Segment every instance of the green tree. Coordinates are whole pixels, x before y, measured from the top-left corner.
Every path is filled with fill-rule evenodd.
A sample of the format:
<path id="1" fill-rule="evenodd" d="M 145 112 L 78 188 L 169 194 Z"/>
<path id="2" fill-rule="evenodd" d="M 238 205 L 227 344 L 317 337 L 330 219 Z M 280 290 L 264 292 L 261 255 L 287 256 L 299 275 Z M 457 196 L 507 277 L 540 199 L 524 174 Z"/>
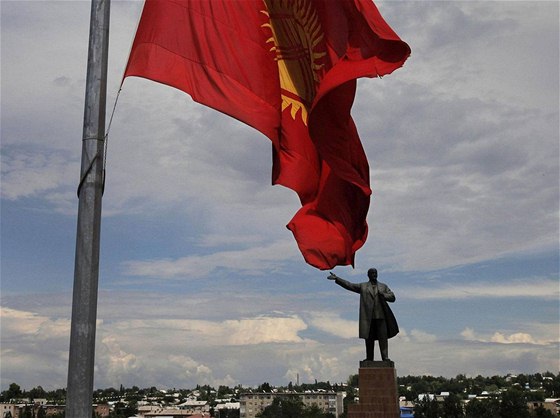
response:
<path id="1" fill-rule="evenodd" d="M 267 407 L 259 414 L 256 416 L 263 418 L 334 418 L 333 414 L 324 412 L 316 404 L 306 407 L 299 397 L 295 396 L 289 396 L 285 397 L 274 397 L 272 404 Z"/>
<path id="2" fill-rule="evenodd" d="M 547 418 L 556 416 L 551 412 L 551 411 L 547 409 L 541 404 L 540 403 L 533 411 L 532 416 L 536 417 L 540 417 Z"/>
<path id="3" fill-rule="evenodd" d="M 21 414 L 20 417 L 23 418 L 35 418 L 34 415 L 33 409 L 30 405 L 26 405 L 23 409 Z"/>
<path id="4" fill-rule="evenodd" d="M 439 418 L 441 414 L 440 413 L 440 406 L 438 402 L 434 399 L 430 399 L 429 396 L 425 396 L 418 400 L 414 404 L 414 418 Z"/>
<path id="5" fill-rule="evenodd" d="M 29 391 L 28 394 L 29 398 L 34 399 L 41 398 L 45 398 L 47 397 L 47 393 L 41 386 L 37 386 Z"/>
<path id="6" fill-rule="evenodd" d="M 499 413 L 500 403 L 497 399 L 486 399 L 480 400 L 475 398 L 468 402 L 465 408 L 465 413 L 467 418 L 498 418 L 500 417 Z"/>
<path id="7" fill-rule="evenodd" d="M 215 418 L 238 418 L 240 417 L 240 413 L 239 409 L 231 409 L 223 408 L 225 409 L 220 409 L 215 416 L 217 417 Z"/>
<path id="8" fill-rule="evenodd" d="M 303 414 L 304 406 L 303 402 L 297 397 L 275 397 L 272 402 L 272 404 L 267 407 L 259 414 L 256 416 L 263 418 L 302 418 Z"/>
<path id="9" fill-rule="evenodd" d="M 226 396 L 231 395 L 232 391 L 228 386 L 221 385 L 218 387 L 217 396 L 219 399 L 223 398 Z"/>
<path id="10" fill-rule="evenodd" d="M 555 415 L 550 411 L 543 406 L 541 404 L 534 409 L 533 410 L 533 414 L 532 412 L 531 416 L 536 417 L 549 418 L 553 418 Z"/>
<path id="11" fill-rule="evenodd" d="M 114 409 L 109 413 L 109 418 L 127 418 L 134 415 L 138 412 L 137 403 L 136 401 L 132 401 L 129 403 L 118 402 L 114 405 Z"/>
<path id="12" fill-rule="evenodd" d="M 50 403 L 57 404 L 63 404 L 65 403 L 66 395 L 66 390 L 64 389 L 58 389 L 51 391 L 47 392 L 46 396 L 45 396 L 49 401 Z"/>
<path id="13" fill-rule="evenodd" d="M 258 391 L 267 393 L 271 393 L 272 392 L 272 388 L 270 384 L 267 382 L 265 382 L 258 387 Z"/>
<path id="14" fill-rule="evenodd" d="M 458 395 L 452 393 L 443 400 L 442 408 L 443 416 L 447 418 L 460 418 L 464 417 L 464 412 L 462 403 L 461 399 Z"/>
<path id="15" fill-rule="evenodd" d="M 8 390 L 2 392 L 1 396 L 0 397 L 3 402 L 8 402 L 12 399 L 14 399 L 21 398 L 23 393 L 20 387 L 17 383 L 11 383 L 9 386 Z"/>
<path id="16" fill-rule="evenodd" d="M 512 387 L 502 394 L 502 399 L 500 405 L 499 411 L 500 417 L 505 418 L 526 418 L 530 417 L 526 397 L 524 391 L 515 387 Z"/>
<path id="17" fill-rule="evenodd" d="M 349 387 L 358 388 L 359 384 L 359 375 L 357 374 L 349 376 L 347 383 Z"/>
<path id="18" fill-rule="evenodd" d="M 330 413 L 326 413 L 317 406 L 318 405 L 313 404 L 312 406 L 308 407 L 304 407 L 303 412 L 302 418 L 334 418 L 334 415 Z"/>
<path id="19" fill-rule="evenodd" d="M 418 395 L 432 392 L 432 388 L 430 383 L 426 380 L 422 379 L 415 382 L 411 385 L 411 390 L 413 398 L 414 399 L 418 398 Z"/>
<path id="20" fill-rule="evenodd" d="M 345 418 L 347 417 L 348 405 L 351 404 L 355 403 L 355 399 L 357 395 L 357 389 L 349 385 L 346 389 L 346 397 L 344 397 L 343 402 L 343 413 L 340 418 Z"/>

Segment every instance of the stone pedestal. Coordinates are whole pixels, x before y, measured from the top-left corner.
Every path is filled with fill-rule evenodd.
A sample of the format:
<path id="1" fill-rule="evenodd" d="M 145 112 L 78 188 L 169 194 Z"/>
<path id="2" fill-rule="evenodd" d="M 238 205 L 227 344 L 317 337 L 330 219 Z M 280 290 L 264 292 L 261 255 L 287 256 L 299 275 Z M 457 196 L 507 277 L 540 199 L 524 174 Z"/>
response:
<path id="1" fill-rule="evenodd" d="M 400 418 L 400 413 L 397 385 L 396 372 L 393 361 L 361 361 L 359 371 L 359 403 L 348 405 L 348 418 Z"/>

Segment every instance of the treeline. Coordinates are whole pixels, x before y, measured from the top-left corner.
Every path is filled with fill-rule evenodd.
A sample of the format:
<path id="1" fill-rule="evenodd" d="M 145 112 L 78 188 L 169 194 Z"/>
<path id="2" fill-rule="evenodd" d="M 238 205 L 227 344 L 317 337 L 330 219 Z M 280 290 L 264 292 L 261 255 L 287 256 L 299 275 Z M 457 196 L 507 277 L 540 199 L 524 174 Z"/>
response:
<path id="1" fill-rule="evenodd" d="M 543 403 L 538 403 L 530 409 L 526 392 L 516 387 L 512 387 L 499 395 L 472 399 L 466 402 L 459 396 L 455 394 L 451 394 L 447 396 L 441 401 L 436 398 L 426 397 L 414 400 L 414 418 L 439 418 L 443 417 L 450 418 L 528 418 L 539 417 L 550 418 L 558 416 L 544 407 Z"/>
<path id="2" fill-rule="evenodd" d="M 334 414 L 322 411 L 317 405 L 307 406 L 298 398 L 277 398 L 279 397 L 273 399 L 272 404 L 266 407 L 261 413 L 257 414 L 257 417 L 262 418 L 276 418 L 280 417 L 285 418 L 335 418 Z"/>
<path id="3" fill-rule="evenodd" d="M 461 374 L 453 378 L 426 376 L 408 376 L 398 377 L 399 394 L 408 400 L 412 401 L 422 394 L 437 394 L 444 392 L 457 395 L 461 398 L 465 399 L 470 395 L 480 396 L 484 394 L 490 395 L 500 393 L 512 388 L 519 389 L 526 394 L 529 401 L 541 401 L 547 398 L 560 398 L 560 373 L 547 372 L 543 373 L 484 377 L 485 376 L 468 377 Z"/>
<path id="4" fill-rule="evenodd" d="M 27 390 L 22 389 L 17 383 L 11 383 L 8 389 L 1 392 L 0 395 L 0 402 L 7 403 L 13 400 L 28 398 L 29 399 L 46 399 L 53 404 L 64 404 L 66 397 L 66 389 L 58 389 L 50 391 L 46 391 L 40 386 Z"/>
<path id="5" fill-rule="evenodd" d="M 453 378 L 426 376 L 402 376 L 397 378 L 400 396 L 404 396 L 409 401 L 417 400 L 419 395 L 426 394 L 438 394 L 445 392 L 464 400 L 471 395 L 479 396 L 484 395 L 492 396 L 513 389 L 523 393 L 527 401 L 541 401 L 547 398 L 560 398 L 560 373 L 545 372 L 543 373 L 485 377 L 480 375 L 475 377 L 470 377 L 460 374 Z M 255 388 L 238 385 L 232 388 L 225 386 L 214 387 L 207 385 L 199 385 L 192 389 L 170 389 L 164 392 L 155 387 L 141 388 L 134 386 L 127 388 L 122 385 L 118 388 L 97 389 L 94 393 L 94 402 L 103 403 L 114 400 L 138 401 L 147 398 L 170 402 L 177 398 L 172 395 L 178 393 L 183 397 L 189 396 L 196 391 L 198 399 L 211 402 L 216 399 L 227 398 L 236 398 L 239 393 L 256 391 L 257 392 L 299 392 L 323 390 L 337 392 L 346 390 L 351 397 L 358 387 L 358 375 L 351 375 L 345 384 L 322 382 L 307 383 L 295 385 L 290 382 L 287 386 L 275 387 L 266 382 Z M 62 389 L 46 391 L 40 385 L 29 390 L 22 389 L 17 383 L 11 383 L 8 389 L 0 392 L 0 402 L 8 402 L 19 399 L 45 399 L 52 404 L 65 404 L 66 390 Z"/>

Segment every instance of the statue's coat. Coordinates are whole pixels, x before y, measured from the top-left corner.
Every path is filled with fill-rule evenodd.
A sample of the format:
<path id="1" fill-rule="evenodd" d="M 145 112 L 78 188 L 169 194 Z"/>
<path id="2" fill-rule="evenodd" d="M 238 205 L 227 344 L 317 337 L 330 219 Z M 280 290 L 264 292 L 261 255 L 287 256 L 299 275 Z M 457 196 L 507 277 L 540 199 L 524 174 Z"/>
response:
<path id="1" fill-rule="evenodd" d="M 360 294 L 359 334 L 359 338 L 367 339 L 369 335 L 371 323 L 373 319 L 374 305 L 374 294 L 372 282 L 356 283 L 352 283 L 338 277 L 334 280 L 337 284 L 346 289 Z M 395 302 L 395 296 L 386 284 L 377 281 L 378 292 L 383 296 L 378 298 L 384 313 L 387 326 L 387 337 L 391 338 L 398 334 L 399 330 L 397 322 L 395 317 L 387 302 Z"/>

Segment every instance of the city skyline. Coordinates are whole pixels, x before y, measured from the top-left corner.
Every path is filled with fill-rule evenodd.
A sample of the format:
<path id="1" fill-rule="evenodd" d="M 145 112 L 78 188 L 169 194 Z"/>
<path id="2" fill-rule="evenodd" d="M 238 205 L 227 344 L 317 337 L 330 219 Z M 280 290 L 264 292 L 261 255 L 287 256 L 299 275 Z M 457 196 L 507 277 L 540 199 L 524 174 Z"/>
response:
<path id="1" fill-rule="evenodd" d="M 520 2 L 376 2 L 386 20 L 413 51 L 404 67 L 381 79 L 360 79 L 353 113 L 369 162 L 373 195 L 368 219 L 369 239 L 356 256 L 356 267 L 336 267 L 334 273 L 353 282 L 365 281 L 368 267 L 378 267 L 380 279 L 394 291 L 397 301 L 391 305 L 402 331 L 388 345 L 399 375 L 497 375 L 559 371 L 559 266 L 558 2 Z M 305 264 L 286 225 L 299 205 L 296 194 L 285 188 L 270 185 L 271 149 L 268 138 L 235 120 L 193 102 L 185 93 L 145 80 L 130 77 L 124 82 L 109 135 L 106 186 L 103 203 L 95 387 L 124 386 L 186 387 L 193 384 L 228 385 L 287 384 L 299 375 L 302 381 L 345 381 L 365 356 L 364 343 L 358 337 L 358 298 L 326 279 L 327 274 Z M 90 2 L 1 1 L 2 63 L 2 198 L 1 225 L 2 391 L 13 381 L 26 388 L 39 385 L 47 389 L 66 385 L 79 171 Z M 143 2 L 112 1 L 107 114 L 112 109 Z"/>

